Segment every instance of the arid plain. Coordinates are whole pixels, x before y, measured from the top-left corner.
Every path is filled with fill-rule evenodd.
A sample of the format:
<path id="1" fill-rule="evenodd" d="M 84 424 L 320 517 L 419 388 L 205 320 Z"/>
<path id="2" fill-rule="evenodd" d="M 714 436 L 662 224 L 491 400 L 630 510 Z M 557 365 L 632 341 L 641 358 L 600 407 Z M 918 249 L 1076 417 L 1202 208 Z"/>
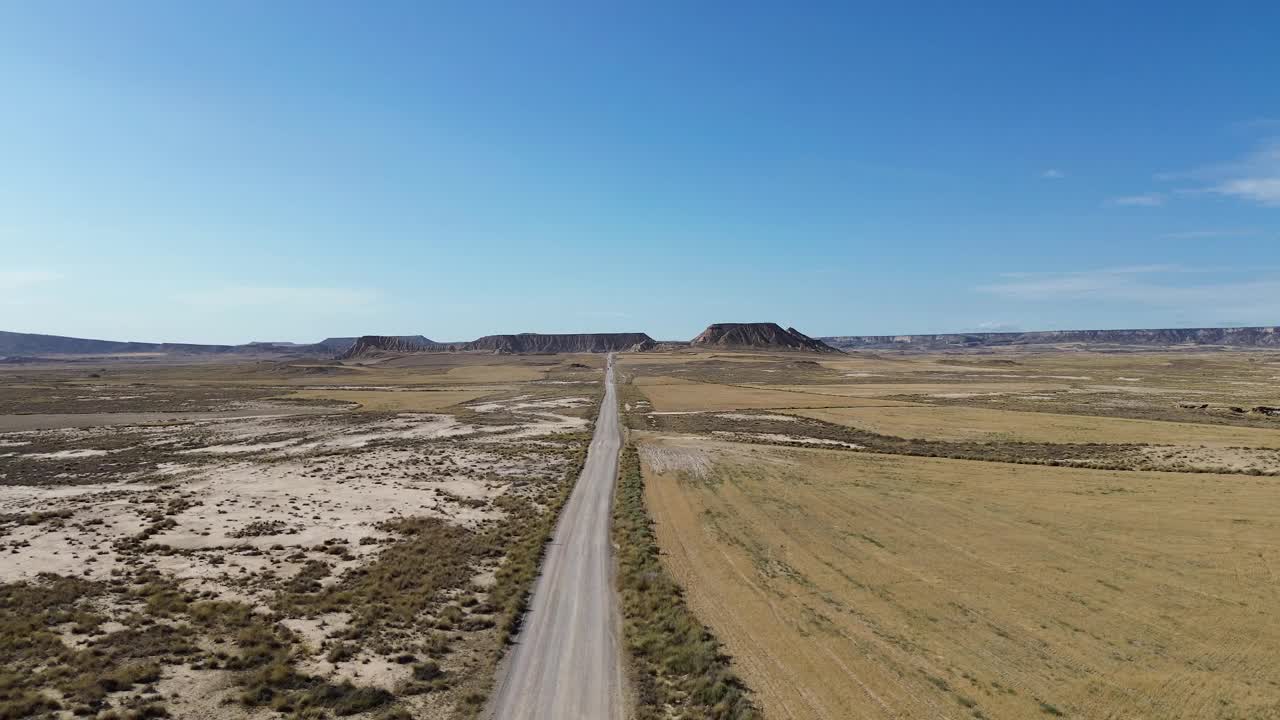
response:
<path id="1" fill-rule="evenodd" d="M 198 717 L 211 718 L 353 715 L 438 718 L 471 717 L 480 712 L 508 641 L 517 628 L 552 523 L 581 466 L 602 391 L 603 355 L 512 356 L 439 354 L 354 363 L 121 359 L 8 365 L 0 373 L 0 716 Z"/>
<path id="2" fill-rule="evenodd" d="M 614 373 L 625 438 L 612 520 L 616 586 L 581 589 L 618 595 L 627 713 L 637 718 L 1280 718 L 1279 595 L 1280 357 L 1265 351 L 1201 351 L 767 352 L 689 348 L 617 353 Z M 124 358 L 13 363 L 0 370 L 0 716 L 135 718 L 469 718 L 483 715 L 515 641 L 557 517 L 581 471 L 604 392 L 605 354 L 385 353 L 344 360 Z"/>
<path id="3" fill-rule="evenodd" d="M 840 356 L 728 353 L 632 354 L 621 360 L 623 414 L 642 463 L 647 501 L 665 565 L 686 589 L 688 604 L 721 640 L 766 718 L 1280 718 L 1280 595 L 1276 587 L 1280 565 L 1280 415 L 1280 358 L 1269 352 L 1094 352 L 1051 350 L 976 354 L 865 352 Z"/>

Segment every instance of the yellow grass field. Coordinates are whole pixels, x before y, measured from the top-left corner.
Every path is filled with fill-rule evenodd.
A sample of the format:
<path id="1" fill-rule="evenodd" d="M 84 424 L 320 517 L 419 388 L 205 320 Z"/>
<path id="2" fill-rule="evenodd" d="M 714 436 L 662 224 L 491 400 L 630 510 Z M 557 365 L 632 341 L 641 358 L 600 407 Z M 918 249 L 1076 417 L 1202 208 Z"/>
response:
<path id="1" fill-rule="evenodd" d="M 450 368 L 444 375 L 448 382 L 480 383 L 495 382 L 519 382 L 535 380 L 539 380 L 545 377 L 546 370 L 531 367 L 516 365 L 476 365 Z"/>
<path id="2" fill-rule="evenodd" d="M 297 391 L 287 395 L 287 399 L 324 400 L 357 403 L 360 411 L 379 412 L 431 412 L 443 410 L 503 390 L 500 386 L 472 389 L 440 390 L 366 390 L 318 389 Z"/>
<path id="3" fill-rule="evenodd" d="M 723 642 L 769 718 L 793 720 L 867 718 L 1083 718 L 1109 719 L 1280 718 L 1280 501 L 1275 478 L 1228 475 L 1098 471 L 723 443 L 696 436 L 639 436 L 650 506 L 665 562 L 687 591 L 689 604 Z"/>
<path id="4" fill-rule="evenodd" d="M 887 406 L 904 406 L 910 403 L 828 394 L 818 394 L 796 390 L 792 391 L 764 388 L 702 383 L 677 382 L 660 384 L 638 384 L 639 388 L 650 401 L 654 410 L 670 412 L 697 411 L 715 411 L 741 409 Z"/>
<path id="5" fill-rule="evenodd" d="M 779 390 L 852 397 L 881 397 L 892 395 L 916 394 L 959 397 L 970 395 L 996 393 L 1026 393 L 1049 392 L 1067 389 L 1067 385 L 1050 383 L 1001 382 L 966 382 L 962 383 L 873 383 L 806 385 L 769 385 L 764 387 Z"/>
<path id="6" fill-rule="evenodd" d="M 965 407 L 880 407 L 864 408 L 798 409 L 793 414 L 899 437 L 941 440 L 955 440 L 1072 443 L 1135 443 L 1201 445 L 1212 447 L 1244 447 L 1280 448 L 1280 430 L 1273 430 L 1212 425 L 1044 413 L 1017 412 Z"/>

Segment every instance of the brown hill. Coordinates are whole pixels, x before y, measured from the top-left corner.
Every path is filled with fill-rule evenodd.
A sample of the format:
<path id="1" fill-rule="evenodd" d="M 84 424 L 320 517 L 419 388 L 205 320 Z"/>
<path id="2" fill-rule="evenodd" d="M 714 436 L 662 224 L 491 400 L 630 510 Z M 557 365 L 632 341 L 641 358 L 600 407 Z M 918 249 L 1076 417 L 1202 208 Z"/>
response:
<path id="1" fill-rule="evenodd" d="M 689 343 L 692 347 L 699 348 L 769 350 L 834 353 L 841 352 L 818 340 L 809 337 L 792 328 L 784 329 L 775 323 L 720 323 L 710 325 Z"/>
<path id="2" fill-rule="evenodd" d="M 349 351 L 357 341 L 357 337 L 333 337 L 314 343 L 272 342 L 254 342 L 238 345 L 221 345 L 186 343 L 142 342 L 101 340 L 49 335 L 0 331 L 0 357 L 12 358 L 36 358 L 48 356 L 55 357 L 81 355 L 160 354 L 176 356 L 195 355 L 228 354 L 252 356 L 337 356 Z M 399 336 L 396 340 L 427 345 L 434 343 L 421 335 L 413 336 Z"/>
<path id="3" fill-rule="evenodd" d="M 19 356 L 58 355 L 148 353 L 185 354 L 213 354 L 234 352 L 241 349 L 235 346 L 179 343 L 162 343 L 100 340 L 38 334 L 8 332 L 0 331 L 0 356 Z"/>
<path id="4" fill-rule="evenodd" d="M 630 350 L 638 346 L 654 342 L 646 333 L 545 334 L 522 333 L 485 336 L 465 345 L 467 350 L 486 350 L 496 352 L 527 353 L 598 353 Z"/>
<path id="5" fill-rule="evenodd" d="M 403 354 L 428 351 L 439 348 L 441 345 L 422 336 L 370 336 L 358 337 L 350 348 L 340 355 L 341 359 L 374 357 L 389 354 Z"/>

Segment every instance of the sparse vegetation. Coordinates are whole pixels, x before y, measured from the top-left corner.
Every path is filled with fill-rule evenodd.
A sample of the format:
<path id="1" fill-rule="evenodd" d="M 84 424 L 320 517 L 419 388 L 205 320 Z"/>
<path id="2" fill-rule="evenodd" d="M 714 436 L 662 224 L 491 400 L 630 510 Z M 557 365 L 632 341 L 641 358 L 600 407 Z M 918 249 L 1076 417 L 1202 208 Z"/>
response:
<path id="1" fill-rule="evenodd" d="M 640 720 L 663 718 L 673 711 L 678 716 L 723 720 L 746 720 L 759 715 L 740 679 L 735 675 L 718 641 L 685 605 L 682 591 L 660 563 L 658 547 L 644 499 L 644 486 L 638 454 L 633 446 L 625 447 L 620 463 L 613 531 L 618 554 L 618 581 L 624 624 L 624 638 L 630 661 L 632 684 L 638 701 L 637 716 Z"/>
<path id="2" fill-rule="evenodd" d="M 583 432 L 600 396 L 599 369 L 556 370 L 570 384 L 511 384 L 548 376 L 547 362 L 458 355 L 439 370 L 361 371 L 361 382 L 388 384 L 365 392 L 370 399 L 395 404 L 392 413 L 325 402 L 325 389 L 298 403 L 269 398 L 293 377 L 323 386 L 328 374 L 267 363 L 251 366 L 153 367 L 140 376 L 125 366 L 109 374 L 115 389 L 85 389 L 83 373 L 31 388 L 51 396 L 86 398 L 75 409 L 106 423 L 113 404 L 144 412 L 162 406 L 210 412 L 255 402 L 271 413 L 325 409 L 332 414 L 230 420 L 211 425 L 171 423 L 40 430 L 1 436 L 0 487 L 20 485 L 24 494 L 48 492 L 49 503 L 0 516 L 0 578 L 15 578 L 0 589 L 0 719 L 61 712 L 115 719 L 184 716 L 195 706 L 270 711 L 303 719 L 362 714 L 382 720 L 471 718 L 482 708 L 498 661 L 519 624 L 556 513 L 576 478 L 590 435 Z M 32 578 L 4 560 L 35 551 L 63 574 Z M 175 694 L 178 666 L 193 680 Z M 77 484 L 106 486 L 81 493 L 65 489 Z M 242 393 L 233 388 L 260 382 L 269 386 Z M 449 369 L 478 364 L 479 368 L 451 375 Z M 537 416 L 512 403 L 533 402 Z M 152 404 L 132 403 L 133 395 L 148 395 Z M 456 405 L 482 398 L 479 410 Z M 38 414 L 14 421 L 38 426 Z"/>

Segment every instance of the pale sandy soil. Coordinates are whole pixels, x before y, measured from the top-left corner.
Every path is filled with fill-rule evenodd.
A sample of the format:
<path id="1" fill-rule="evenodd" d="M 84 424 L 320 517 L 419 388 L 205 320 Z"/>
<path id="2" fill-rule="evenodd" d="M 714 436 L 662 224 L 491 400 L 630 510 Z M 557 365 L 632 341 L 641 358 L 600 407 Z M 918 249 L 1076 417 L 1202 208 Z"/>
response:
<path id="1" fill-rule="evenodd" d="M 547 408 L 576 407 L 588 401 L 584 397 L 516 405 L 530 407 L 527 424 L 480 427 L 460 423 L 449 415 L 407 414 L 353 425 L 334 424 L 320 417 L 220 419 L 187 425 L 144 429 L 162 447 L 174 435 L 199 431 L 207 444 L 173 452 L 176 461 L 157 463 L 159 473 L 171 479 L 162 484 L 56 485 L 46 486 L 0 485 L 0 512 L 72 509 L 76 523 L 91 522 L 87 529 L 26 526 L 9 531 L 7 542 L 24 546 L 7 553 L 0 565 L 0 583 L 27 578 L 44 571 L 102 579 L 114 569 L 112 543 L 142 530 L 141 512 L 179 498 L 191 507 L 171 517 L 179 526 L 154 536 L 156 541 L 181 549 L 213 553 L 166 557 L 166 569 L 184 579 L 198 579 L 205 590 L 227 570 L 209 567 L 209 561 L 232 564 L 232 577 L 247 571 L 289 575 L 302 564 L 275 562 L 267 555 L 222 557 L 224 549 L 254 547 L 260 552 L 280 543 L 280 556 L 336 537 L 354 544 L 377 533 L 375 525 L 394 516 L 439 516 L 461 524 L 474 524 L 496 512 L 458 505 L 454 498 L 490 500 L 503 488 L 482 478 L 528 470 L 508 464 L 479 445 L 433 445 L 415 449 L 395 447 L 395 442 L 445 440 L 479 433 L 490 444 L 582 429 L 589 422 L 581 418 L 556 415 Z M 252 522 L 282 522 L 291 532 L 236 539 L 231 535 Z M 76 449 L 45 453 L 19 453 L 23 457 L 47 460 L 107 456 L 106 450 Z M 55 431 L 64 442 L 88 441 L 100 435 L 97 429 Z M 303 432 L 303 436 L 274 442 L 251 442 L 255 438 L 285 429 Z M 421 469 L 426 462 L 449 469 L 424 480 Z M 31 442 L 9 437 L 5 446 L 20 449 Z M 182 456 L 206 458 L 198 465 L 182 464 Z M 355 457 L 343 456 L 342 451 L 360 451 Z"/>
<path id="2" fill-rule="evenodd" d="M 64 418 L 35 416 L 9 425 L 25 429 L 0 436 L 0 584 L 32 582 L 49 573 L 106 583 L 123 571 L 152 570 L 195 597 L 240 602 L 267 614 L 280 587 L 310 562 L 322 562 L 330 569 L 320 584 L 328 587 L 373 561 L 394 538 L 381 525 L 398 518 L 440 518 L 450 525 L 475 530 L 502 522 L 506 512 L 498 499 L 523 501 L 525 484 L 559 478 L 568 458 L 538 448 L 561 448 L 555 433 L 578 432 L 591 425 L 586 418 L 560 413 L 592 404 L 590 397 L 548 397 L 544 394 L 493 403 L 515 420 L 476 426 L 444 413 L 352 414 L 327 410 L 293 415 L 250 413 L 151 413 Z M 352 657 L 331 662 L 322 649 L 342 640 L 348 619 L 341 613 L 284 619 L 312 655 L 299 659 L 298 670 L 337 684 L 345 681 L 397 691 L 411 679 L 413 667 L 388 657 L 388 650 L 361 646 Z M 267 709 L 247 710 L 238 703 L 235 672 L 168 665 L 153 687 L 172 717 L 218 720 L 279 717 Z M 416 717 L 451 717 L 459 695 L 434 693 L 406 699 Z M 414 405 L 449 397 L 455 403 L 495 392 L 399 393 L 383 389 L 369 393 L 403 396 Z M 104 624 L 93 634 L 62 634 L 69 647 L 85 647 L 114 629 Z M 499 557 L 476 566 L 477 589 L 492 585 Z M 482 661 L 479 652 L 459 640 L 453 666 Z M 102 600 L 104 613 L 135 612 L 136 604 L 111 605 L 119 600 Z M 185 423 L 138 425 L 180 416 Z M 107 480 L 86 482 L 86 467 Z M 39 512 L 51 517 L 26 523 L 21 519 Z M 111 702 L 139 697 L 137 688 Z M 147 545 L 139 549 L 135 538 L 145 535 Z"/>
<path id="3" fill-rule="evenodd" d="M 107 412 L 73 413 L 0 414 L 0 433 L 67 428 L 93 428 L 116 425 L 170 424 L 250 417 L 295 417 L 302 414 L 331 414 L 334 408 L 283 407 L 279 405 L 256 404 L 245 409 L 208 412 L 135 412 L 121 413 Z"/>
<path id="4" fill-rule="evenodd" d="M 787 415 L 769 414 L 731 413 L 719 413 L 715 417 L 734 420 L 759 420 L 784 421 L 795 421 L 793 417 Z"/>

